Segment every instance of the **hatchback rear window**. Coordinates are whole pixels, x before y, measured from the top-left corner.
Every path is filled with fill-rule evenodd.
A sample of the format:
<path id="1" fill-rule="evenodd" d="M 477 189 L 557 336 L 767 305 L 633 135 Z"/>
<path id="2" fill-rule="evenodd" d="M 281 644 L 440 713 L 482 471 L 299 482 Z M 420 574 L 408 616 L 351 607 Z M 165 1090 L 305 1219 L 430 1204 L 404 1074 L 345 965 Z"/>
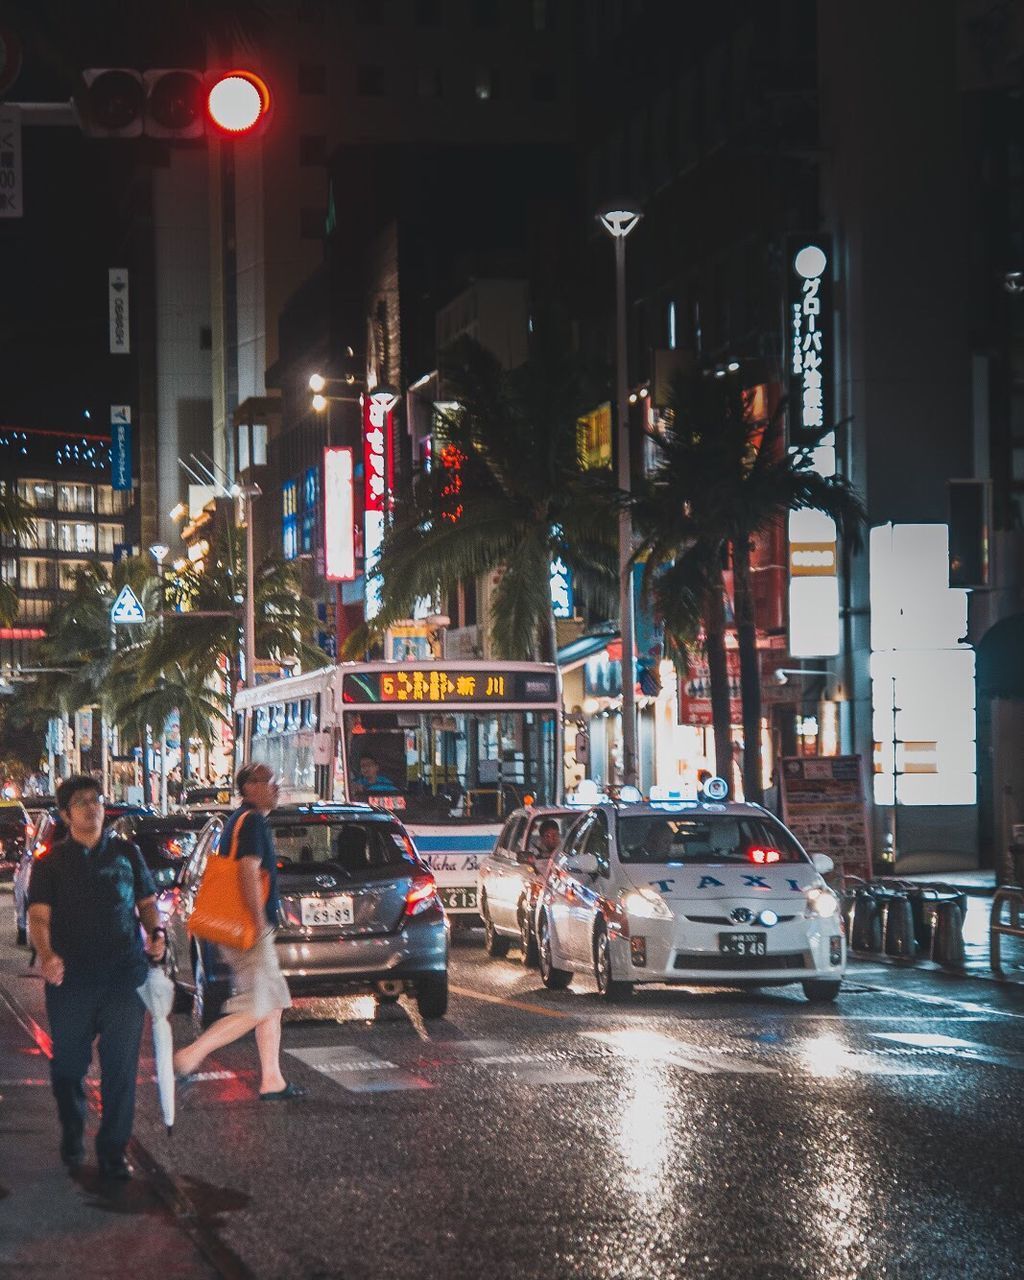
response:
<path id="1" fill-rule="evenodd" d="M 18 818 L 2 817 L 0 820 L 0 839 L 4 839 L 23 838 L 25 834 L 25 825 L 24 821 Z"/>
<path id="2" fill-rule="evenodd" d="M 619 859 L 624 863 L 662 864 L 745 863 L 763 865 L 804 862 L 804 857 L 793 839 L 782 825 L 751 817 L 694 814 L 677 817 L 641 815 L 622 817 L 619 823 Z"/>
<path id="3" fill-rule="evenodd" d="M 412 859 L 402 830 L 391 822 L 364 822 L 290 824 L 273 827 L 273 834 L 279 862 L 286 871 L 291 865 L 298 869 L 305 865 L 331 863 L 351 873 L 377 868 L 408 866 Z"/>

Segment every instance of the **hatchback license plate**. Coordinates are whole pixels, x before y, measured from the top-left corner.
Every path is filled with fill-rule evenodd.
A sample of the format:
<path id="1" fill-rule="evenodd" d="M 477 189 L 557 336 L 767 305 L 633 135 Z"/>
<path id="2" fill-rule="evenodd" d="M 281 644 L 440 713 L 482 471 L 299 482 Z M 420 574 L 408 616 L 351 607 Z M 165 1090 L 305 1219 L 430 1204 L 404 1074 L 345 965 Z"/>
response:
<path id="1" fill-rule="evenodd" d="M 301 899 L 301 913 L 303 926 L 325 925 L 334 926 L 349 925 L 353 923 L 353 899 L 350 894 L 331 897 Z"/>
<path id="2" fill-rule="evenodd" d="M 454 910 L 461 909 L 475 910 L 477 906 L 477 892 L 475 887 L 447 886 L 438 888 L 438 893 L 445 908 Z"/>
<path id="3" fill-rule="evenodd" d="M 720 933 L 719 938 L 719 947 L 720 953 L 742 956 L 763 956 L 767 955 L 766 934 L 758 932 L 744 932 L 740 933 Z"/>

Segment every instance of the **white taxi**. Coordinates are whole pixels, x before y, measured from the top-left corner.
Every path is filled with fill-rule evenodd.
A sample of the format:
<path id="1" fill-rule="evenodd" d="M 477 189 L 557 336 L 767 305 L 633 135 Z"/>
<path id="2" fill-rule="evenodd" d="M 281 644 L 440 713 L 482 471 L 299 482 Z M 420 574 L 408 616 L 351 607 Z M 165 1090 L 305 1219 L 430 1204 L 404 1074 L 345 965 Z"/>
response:
<path id="1" fill-rule="evenodd" d="M 536 927 L 542 980 L 550 988 L 565 988 L 576 973 L 593 973 L 600 995 L 611 1000 L 627 997 L 638 983 L 732 986 L 802 985 L 807 1000 L 827 1003 L 838 995 L 846 964 L 846 940 L 837 896 L 822 877 L 834 867 L 826 853 L 808 855 L 783 823 L 758 805 L 682 799 L 670 795 L 644 803 L 599 805 L 573 830 L 562 852 L 553 862 L 539 902 Z"/>

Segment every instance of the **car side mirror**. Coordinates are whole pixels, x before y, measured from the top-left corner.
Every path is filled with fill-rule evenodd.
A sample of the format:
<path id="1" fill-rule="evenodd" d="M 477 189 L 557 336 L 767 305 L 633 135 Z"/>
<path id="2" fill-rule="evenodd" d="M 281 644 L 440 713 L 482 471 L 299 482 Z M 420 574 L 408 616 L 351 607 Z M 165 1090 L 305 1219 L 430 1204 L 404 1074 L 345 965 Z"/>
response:
<path id="1" fill-rule="evenodd" d="M 565 869 L 576 874 L 592 876 L 596 876 L 599 870 L 598 860 L 595 855 L 588 853 L 581 853 L 568 858 L 565 863 Z"/>
<path id="2" fill-rule="evenodd" d="M 814 867 L 820 874 L 824 875 L 834 870 L 835 864 L 833 858 L 826 854 L 820 852 L 811 854 L 811 860 Z"/>

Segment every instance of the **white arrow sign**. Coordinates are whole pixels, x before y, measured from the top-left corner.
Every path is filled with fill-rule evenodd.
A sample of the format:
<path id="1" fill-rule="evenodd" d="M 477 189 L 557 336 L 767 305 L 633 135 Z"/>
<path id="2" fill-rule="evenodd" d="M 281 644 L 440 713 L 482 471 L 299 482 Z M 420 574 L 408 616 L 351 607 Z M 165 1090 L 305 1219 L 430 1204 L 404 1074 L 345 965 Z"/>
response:
<path id="1" fill-rule="evenodd" d="M 146 619 L 145 611 L 141 603 L 129 585 L 125 584 L 118 595 L 112 607 L 110 616 L 112 624 L 137 624 L 144 623 Z"/>

